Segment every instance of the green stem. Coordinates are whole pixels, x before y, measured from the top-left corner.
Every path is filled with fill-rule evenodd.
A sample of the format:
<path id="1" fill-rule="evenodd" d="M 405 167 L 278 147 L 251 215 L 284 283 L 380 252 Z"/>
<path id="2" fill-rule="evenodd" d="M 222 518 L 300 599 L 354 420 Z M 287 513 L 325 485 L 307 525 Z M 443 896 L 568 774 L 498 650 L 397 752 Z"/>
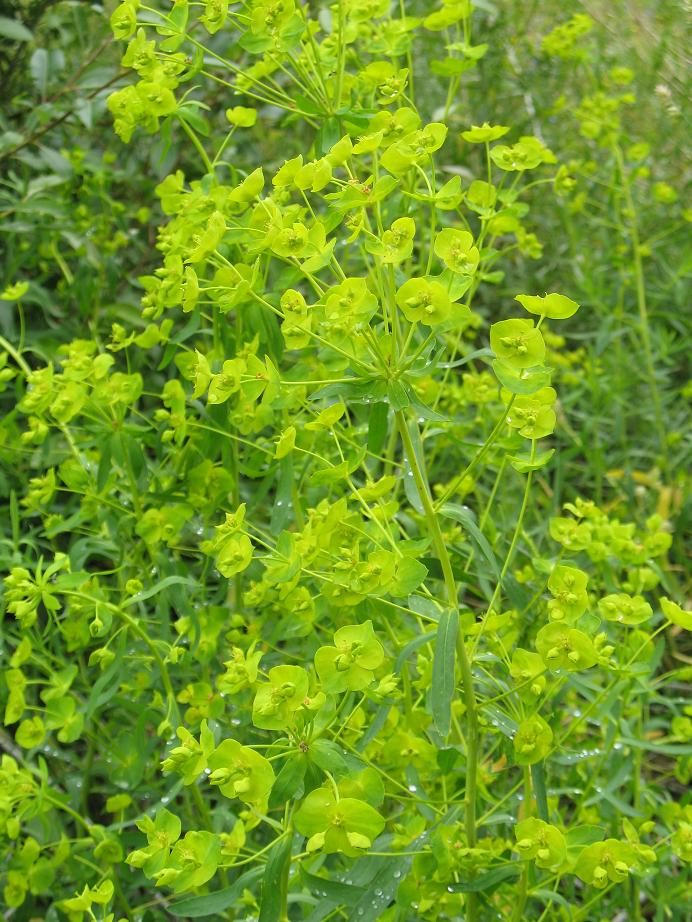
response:
<path id="1" fill-rule="evenodd" d="M 486 622 L 500 599 L 504 580 L 511 565 L 521 533 L 530 495 L 533 471 L 528 471 L 521 506 L 510 546 L 508 551 L 492 596 L 480 625 L 480 628 L 474 640 L 472 651 L 473 656 L 483 634 Z M 532 462 L 535 456 L 536 441 L 532 439 L 532 445 L 530 458 Z"/>
<path id="2" fill-rule="evenodd" d="M 463 482 L 465 478 L 473 472 L 484 457 L 501 432 L 516 397 L 516 395 L 513 395 L 506 407 L 502 416 L 498 421 L 488 437 L 464 471 L 456 477 L 443 493 L 441 497 L 435 503 L 436 508 L 442 506 L 455 492 Z"/>
<path id="3" fill-rule="evenodd" d="M 214 175 L 214 167 L 196 134 L 182 117 L 179 122 L 195 147 L 201 158 L 207 173 Z"/>
<path id="4" fill-rule="evenodd" d="M 663 467 L 667 469 L 666 436 L 661 401 L 656 380 L 651 341 L 645 282 L 642 260 L 639 230 L 635 206 L 628 177 L 626 171 L 621 148 L 616 144 L 613 149 L 617 161 L 627 208 L 626 221 L 632 244 L 633 254 L 633 263 L 641 336 L 650 390 L 654 406 L 657 432 Z"/>
<path id="5" fill-rule="evenodd" d="M 456 650 L 461 671 L 467 722 L 467 769 L 465 793 L 465 828 L 469 847 L 474 848 L 477 840 L 476 813 L 479 727 L 471 666 L 466 649 L 462 632 L 458 632 Z M 441 530 L 437 513 L 433 505 L 428 483 L 419 465 L 403 411 L 398 411 L 395 415 L 405 454 L 411 470 L 437 556 L 443 571 L 447 599 L 458 611 L 458 596 L 450 558 Z M 467 919 L 472 922 L 475 916 L 472 906 L 474 899 L 469 899 Z"/>
<path id="6" fill-rule="evenodd" d="M 522 922 L 527 901 L 529 880 L 530 863 L 527 859 L 523 865 L 519 886 L 519 890 L 512 917 L 513 922 Z M 532 804 L 531 776 L 529 766 L 524 766 L 523 776 L 524 802 L 526 810 L 526 816 L 531 817 L 533 813 Z"/>
<path id="7" fill-rule="evenodd" d="M 549 821 L 547 797 L 545 782 L 545 765 L 543 760 L 531 766 L 531 773 L 535 795 L 536 805 L 539 818 L 545 822 Z"/>
<path id="8" fill-rule="evenodd" d="M 0 336 L 0 348 L 4 349 L 10 355 L 11 355 L 15 362 L 28 378 L 31 374 L 31 369 L 22 356 L 9 341 L 8 341 L 2 336 Z"/>

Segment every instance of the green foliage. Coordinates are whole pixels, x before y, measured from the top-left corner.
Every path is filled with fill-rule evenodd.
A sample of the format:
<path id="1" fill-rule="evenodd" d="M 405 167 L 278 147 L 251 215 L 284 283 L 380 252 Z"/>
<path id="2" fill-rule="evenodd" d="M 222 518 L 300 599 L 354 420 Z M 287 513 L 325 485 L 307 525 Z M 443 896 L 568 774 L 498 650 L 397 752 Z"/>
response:
<path id="1" fill-rule="evenodd" d="M 689 629 L 679 538 L 684 522 L 681 446 L 668 378 L 679 352 L 650 309 L 667 288 L 649 281 L 647 262 L 663 237 L 672 250 L 685 211 L 627 116 L 635 73 L 596 52 L 596 23 L 583 13 L 528 30 L 532 11 L 466 2 L 396 5 L 374 0 L 302 5 L 293 0 L 156 4 L 127 0 L 108 12 L 115 45 L 100 41 L 101 20 L 62 4 L 24 22 L 0 8 L 0 28 L 35 81 L 38 115 L 24 86 L 14 86 L 0 136 L 0 157 L 11 163 L 1 228 L 9 241 L 0 342 L 2 561 L 0 844 L 4 901 L 16 919 L 131 920 L 210 917 L 277 922 L 530 919 L 659 918 L 684 919 L 692 836 L 692 712 L 684 697 Z M 514 45 L 540 61 L 529 87 Z M 527 112 L 506 111 L 500 89 L 523 94 Z M 91 133 L 75 153 L 76 117 Z M 103 141 L 106 107 L 119 140 Z M 51 29 L 66 35 L 61 59 Z"/>

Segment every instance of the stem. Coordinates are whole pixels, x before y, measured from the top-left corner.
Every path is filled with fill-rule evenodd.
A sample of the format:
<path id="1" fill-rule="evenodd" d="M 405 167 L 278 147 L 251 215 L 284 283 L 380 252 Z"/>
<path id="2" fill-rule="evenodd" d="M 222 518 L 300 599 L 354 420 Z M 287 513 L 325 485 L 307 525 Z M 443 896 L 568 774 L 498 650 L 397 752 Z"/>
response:
<path id="1" fill-rule="evenodd" d="M 549 821 L 547 797 L 545 782 L 545 765 L 543 760 L 531 766 L 531 775 L 533 782 L 537 811 L 540 819 L 545 822 Z"/>
<path id="2" fill-rule="evenodd" d="M 22 356 L 9 341 L 8 341 L 2 336 L 0 336 L 0 347 L 6 351 L 11 356 L 22 371 L 28 378 L 32 374 L 31 369 Z"/>
<path id="3" fill-rule="evenodd" d="M 519 891 L 517 900 L 512 917 L 513 922 L 520 922 L 524 917 L 524 912 L 527 902 L 530 866 L 530 862 L 526 860 L 523 865 L 519 886 Z M 532 804 L 531 777 L 529 766 L 525 766 L 523 774 L 524 802 L 526 810 L 526 816 L 529 817 L 533 815 Z"/>
<path id="4" fill-rule="evenodd" d="M 467 718 L 467 770 L 464 803 L 465 807 L 465 827 L 469 848 L 475 847 L 477 839 L 476 814 L 479 726 L 471 666 L 467 653 L 462 632 L 457 635 L 456 652 L 461 671 Z M 458 610 L 458 596 L 450 558 L 440 527 L 438 516 L 432 502 L 428 483 L 419 465 L 403 411 L 397 411 L 395 415 L 405 452 L 424 511 L 437 557 L 443 570 L 447 601 Z M 473 922 L 475 915 L 474 908 L 475 899 L 470 893 L 468 903 L 468 921 Z"/>
<path id="5" fill-rule="evenodd" d="M 196 134 L 182 117 L 179 122 L 190 139 L 200 156 L 208 174 L 214 174 L 214 167 L 211 162 Z"/>
<path id="6" fill-rule="evenodd" d="M 473 656 L 483 634 L 486 622 L 501 597 L 503 583 L 514 556 L 521 532 L 530 494 L 533 471 L 530 470 L 527 475 L 523 498 L 513 536 L 494 591 L 480 625 L 480 628 L 474 640 L 472 651 Z M 530 458 L 532 462 L 535 456 L 536 441 L 532 439 L 532 445 Z"/>
<path id="7" fill-rule="evenodd" d="M 435 503 L 437 508 L 443 505 L 455 492 L 467 476 L 473 472 L 485 455 L 501 432 L 516 397 L 513 395 L 506 407 L 502 416 L 498 421 L 488 437 L 477 453 L 463 472 L 455 478 Z"/>
<path id="8" fill-rule="evenodd" d="M 667 469 L 666 434 L 663 419 L 661 400 L 656 381 L 651 342 L 645 283 L 641 253 L 639 230 L 634 202 L 620 147 L 616 144 L 614 148 L 627 208 L 626 221 L 631 238 L 633 253 L 633 263 L 642 343 L 644 351 L 646 367 L 656 420 L 656 427 L 663 466 Z"/>

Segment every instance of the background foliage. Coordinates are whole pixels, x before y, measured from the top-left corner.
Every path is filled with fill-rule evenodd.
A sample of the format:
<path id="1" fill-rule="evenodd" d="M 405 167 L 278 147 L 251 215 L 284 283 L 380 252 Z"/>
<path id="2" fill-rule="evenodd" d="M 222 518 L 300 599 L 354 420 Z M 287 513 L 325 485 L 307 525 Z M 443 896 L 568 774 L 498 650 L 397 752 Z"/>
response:
<path id="1" fill-rule="evenodd" d="M 186 44 L 190 77 L 174 89 L 183 108 L 137 125 L 127 145 L 115 136 L 108 98 L 138 81 L 107 21 L 113 10 L 80 3 L 0 3 L 0 171 L 1 288 L 0 315 L 0 564 L 3 574 L 0 807 L 3 907 L 11 919 L 220 917 L 235 919 L 687 919 L 690 909 L 685 864 L 691 857 L 692 716 L 687 698 L 690 653 L 684 536 L 689 530 L 689 426 L 686 157 L 685 6 L 679 2 L 582 5 L 592 20 L 555 33 L 570 17 L 552 0 L 509 5 L 480 1 L 444 33 L 418 27 L 412 49 L 395 27 L 367 32 L 389 4 L 348 4 L 364 37 L 346 64 L 353 74 L 381 56 L 412 69 L 421 120 L 448 126 L 431 181 L 486 179 L 486 145 L 464 142 L 461 133 L 482 122 L 513 127 L 510 137 L 537 136 L 556 157 L 521 175 L 520 199 L 504 202 L 497 245 L 483 248 L 460 337 L 443 327 L 426 352 L 427 329 L 412 328 L 412 354 L 421 347 L 408 392 L 362 390 L 363 369 L 276 319 L 287 287 L 319 298 L 330 264 L 315 262 L 313 287 L 280 250 L 263 253 L 262 306 L 223 274 L 226 263 L 247 265 L 247 227 L 207 261 L 189 257 L 208 228 L 210 187 L 200 149 L 211 158 L 229 134 L 228 108 L 255 106 L 258 122 L 235 129 L 220 157 L 221 197 L 261 166 L 268 198 L 331 222 L 333 201 L 274 189 L 271 180 L 287 158 L 323 159 L 356 111 L 329 117 L 280 68 L 271 100 L 256 99 L 246 73 L 256 51 L 231 28 L 189 30 L 207 57 Z M 581 304 L 575 316 L 543 328 L 557 394 L 555 429 L 526 456 L 517 428 L 492 435 L 507 406 L 490 368 L 490 325 L 525 315 L 514 296 L 559 291 Z M 589 645 L 576 648 L 594 668 L 546 671 L 545 631 L 565 561 L 589 577 L 578 625 Z M 416 217 L 416 249 L 396 242 L 396 289 L 413 274 L 429 275 L 430 205 L 394 196 L 377 218 Z M 463 632 L 471 649 L 480 725 L 478 840 L 467 826 L 471 719 L 453 647 Z M 422 500 L 428 483 L 432 501 L 454 500 L 437 518 L 463 603 L 456 621 L 445 601 L 446 577 Z M 161 287 L 161 261 L 175 247 L 199 272 L 201 296 Z M 320 822 L 338 797 L 352 837 L 329 849 Z M 345 258 L 349 276 L 387 268 L 381 250 L 367 253 L 361 238 Z M 348 330 L 323 320 L 322 337 L 363 360 L 366 348 Z M 401 565 L 375 555 L 391 520 Z M 366 649 L 356 666 L 331 668 L 353 641 Z M 299 80 L 319 89 L 304 40 Z M 595 885 L 605 844 L 615 855 L 604 887 Z M 195 186 L 200 211 L 181 206 L 183 182 Z M 481 210 L 459 206 L 478 243 Z M 217 774 L 241 763 L 249 789 Z M 277 716 L 262 700 L 277 686 L 284 690 Z M 528 732 L 542 757 L 523 759 L 520 745 Z M 228 212 L 243 222 L 255 190 Z M 547 446 L 556 452 L 530 475 L 525 472 Z M 428 4 L 405 4 L 408 16 L 426 16 Z M 309 687 L 298 674 L 271 671 L 308 667 Z M 440 207 L 436 229 L 455 221 Z M 425 192 L 415 172 L 407 191 Z M 350 126 L 354 144 L 367 122 Z M 286 98 L 305 114 L 285 114 Z"/>

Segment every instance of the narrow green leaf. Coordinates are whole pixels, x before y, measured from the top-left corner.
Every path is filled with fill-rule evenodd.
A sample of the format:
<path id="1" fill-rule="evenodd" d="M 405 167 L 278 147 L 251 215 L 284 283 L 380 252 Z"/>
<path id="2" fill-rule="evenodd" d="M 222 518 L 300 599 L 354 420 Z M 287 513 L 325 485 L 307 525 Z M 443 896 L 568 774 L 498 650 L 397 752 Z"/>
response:
<path id="1" fill-rule="evenodd" d="M 410 399 L 408 391 L 405 385 L 400 381 L 396 380 L 390 382 L 387 387 L 387 398 L 391 406 L 394 411 L 399 411 L 404 409 L 410 405 Z"/>
<path id="2" fill-rule="evenodd" d="M 356 886 L 338 881 L 333 881 L 308 872 L 301 866 L 300 871 L 301 878 L 306 885 L 319 899 L 327 899 L 341 906 L 354 906 L 366 892 L 363 887 Z"/>
<path id="3" fill-rule="evenodd" d="M 292 846 L 292 838 L 289 834 L 277 841 L 269 853 L 269 857 L 266 865 L 263 879 L 261 901 L 258 922 L 282 922 L 285 918 L 285 912 L 290 862 Z"/>
<path id="4" fill-rule="evenodd" d="M 519 372 L 500 361 L 496 360 L 492 363 L 493 371 L 504 388 L 517 395 L 529 395 L 550 384 L 552 369 L 541 366 L 537 366 Z"/>
<path id="5" fill-rule="evenodd" d="M 167 906 L 167 912 L 178 918 L 200 918 L 218 914 L 237 904 L 244 890 L 260 878 L 264 869 L 260 867 L 251 869 L 240 876 L 231 886 L 212 893 L 200 896 L 189 897 L 179 902 Z"/>
<path id="6" fill-rule="evenodd" d="M 368 422 L 368 437 L 367 444 L 368 450 L 378 455 L 383 449 L 387 435 L 388 411 L 388 407 L 386 403 L 381 400 L 371 405 Z"/>
<path id="7" fill-rule="evenodd" d="M 178 576 L 169 576 L 159 581 L 153 586 L 140 592 L 123 602 L 123 607 L 128 607 L 145 600 L 161 592 L 165 589 L 172 585 L 186 585 L 192 587 L 196 585 L 195 581 L 186 577 Z"/>
<path id="8" fill-rule="evenodd" d="M 33 40 L 33 36 L 30 30 L 18 20 L 10 18 L 4 16 L 0 16 L 0 35 L 12 41 L 29 42 Z"/>
<path id="9" fill-rule="evenodd" d="M 84 711 L 85 720 L 89 719 L 91 715 L 116 694 L 122 683 L 121 665 L 126 646 L 125 640 L 126 635 L 121 633 L 115 658 L 110 665 L 95 682 L 88 699 Z"/>
<path id="10" fill-rule="evenodd" d="M 666 744 L 655 741 L 657 740 L 638 739 L 627 737 L 620 737 L 620 742 L 627 746 L 657 753 L 664 755 L 684 757 L 692 755 L 692 744 Z"/>
<path id="11" fill-rule="evenodd" d="M 533 459 L 528 455 L 516 455 L 509 458 L 513 468 L 520 473 L 525 473 L 539 469 L 547 464 L 555 453 L 555 449 L 550 449 L 536 455 Z"/>
<path id="12" fill-rule="evenodd" d="M 271 791 L 268 803 L 270 810 L 282 805 L 294 795 L 302 783 L 305 776 L 307 765 L 307 759 L 301 753 L 295 753 L 288 758 L 277 776 Z"/>
<path id="13" fill-rule="evenodd" d="M 549 822 L 548 806 L 545 779 L 545 763 L 541 761 L 531 766 L 531 772 L 539 818 L 545 822 Z"/>
<path id="14" fill-rule="evenodd" d="M 111 438 L 106 438 L 101 446 L 101 452 L 97 472 L 97 489 L 100 493 L 105 487 L 111 470 L 112 454 L 112 447 Z"/>
<path id="15" fill-rule="evenodd" d="M 489 871 L 473 879 L 449 885 L 447 889 L 451 892 L 492 892 L 503 882 L 520 875 L 520 866 L 518 864 L 505 865 Z"/>
<path id="16" fill-rule="evenodd" d="M 344 757 L 345 753 L 337 744 L 330 740 L 326 739 L 319 739 L 310 744 L 309 753 L 310 760 L 323 770 L 334 774 L 338 777 L 344 777 L 348 772 L 348 767 Z"/>
<path id="17" fill-rule="evenodd" d="M 455 689 L 455 649 L 459 623 L 459 617 L 457 609 L 444 609 L 440 616 L 436 638 L 432 674 L 431 705 L 433 720 L 438 731 L 444 738 L 449 734 L 451 727 L 451 704 Z"/>
<path id="18" fill-rule="evenodd" d="M 291 520 L 293 515 L 292 502 L 292 490 L 294 483 L 293 463 L 290 455 L 281 459 L 278 466 L 279 473 L 271 516 L 270 527 L 273 534 L 279 534 L 285 529 Z M 276 478 L 275 473 L 272 477 L 273 482 Z"/>
<path id="19" fill-rule="evenodd" d="M 478 526 L 471 510 L 467 507 L 454 504 L 444 504 L 440 510 L 441 514 L 460 523 L 468 533 L 477 550 L 487 561 L 495 578 L 499 580 L 500 576 L 500 567 L 493 551 L 487 539 Z"/>

